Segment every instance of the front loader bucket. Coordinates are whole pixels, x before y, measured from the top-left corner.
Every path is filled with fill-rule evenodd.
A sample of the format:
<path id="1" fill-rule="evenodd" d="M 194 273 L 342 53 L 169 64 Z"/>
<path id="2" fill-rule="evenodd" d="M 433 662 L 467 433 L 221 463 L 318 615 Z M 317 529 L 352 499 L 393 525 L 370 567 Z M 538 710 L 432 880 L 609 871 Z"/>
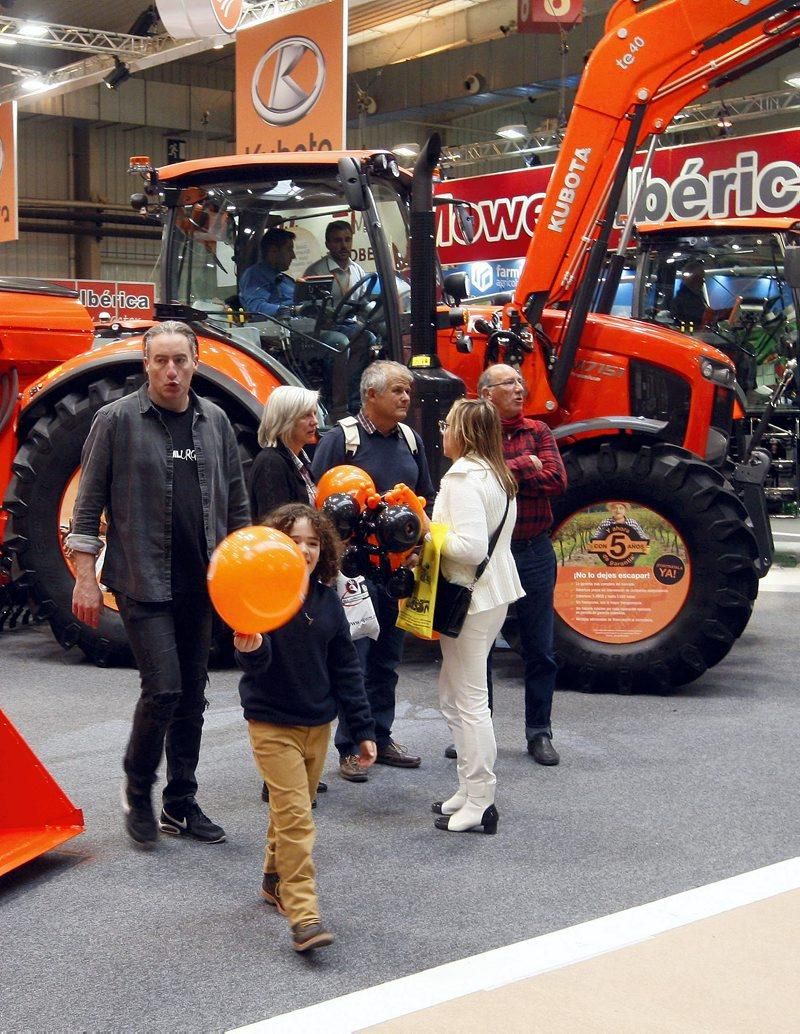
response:
<path id="1" fill-rule="evenodd" d="M 82 810 L 74 807 L 1 709 L 0 712 L 0 876 L 81 833 L 85 829 Z"/>

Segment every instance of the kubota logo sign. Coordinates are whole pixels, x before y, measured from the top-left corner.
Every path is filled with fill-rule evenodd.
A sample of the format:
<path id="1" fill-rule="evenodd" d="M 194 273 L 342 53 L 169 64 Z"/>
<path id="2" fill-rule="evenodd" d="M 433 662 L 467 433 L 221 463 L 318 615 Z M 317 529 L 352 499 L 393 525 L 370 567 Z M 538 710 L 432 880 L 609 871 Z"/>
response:
<path id="1" fill-rule="evenodd" d="M 217 35 L 220 30 L 228 35 L 234 33 L 238 27 L 243 11 L 243 0 L 157 0 L 156 5 L 159 17 L 168 34 L 174 39 L 194 39 Z"/>
<path id="2" fill-rule="evenodd" d="M 228 34 L 233 33 L 236 29 L 241 18 L 243 5 L 242 0 L 210 0 L 212 11 L 221 29 Z"/>
<path id="3" fill-rule="evenodd" d="M 322 93 L 326 80 L 326 66 L 323 54 L 316 42 L 305 37 L 296 36 L 280 40 L 267 51 L 255 67 L 251 87 L 251 95 L 253 106 L 262 119 L 271 125 L 282 126 L 290 125 L 300 120 L 311 111 Z"/>
<path id="4" fill-rule="evenodd" d="M 238 31 L 236 47 L 236 146 L 239 153 L 251 153 L 335 150 L 345 147 L 345 79 L 347 24 L 346 0 L 329 0 L 325 3 Z"/>

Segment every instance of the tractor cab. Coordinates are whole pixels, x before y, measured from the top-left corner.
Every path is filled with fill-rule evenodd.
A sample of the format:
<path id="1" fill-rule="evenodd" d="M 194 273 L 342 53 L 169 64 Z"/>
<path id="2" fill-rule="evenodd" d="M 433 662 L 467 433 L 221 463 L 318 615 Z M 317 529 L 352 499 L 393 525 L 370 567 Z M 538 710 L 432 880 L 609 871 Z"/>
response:
<path id="1" fill-rule="evenodd" d="M 798 287 L 786 273 L 784 260 L 787 247 L 795 246 L 800 239 L 800 226 L 792 219 L 763 220 L 741 219 L 664 226 L 640 225 L 637 231 L 640 246 L 620 282 L 615 307 L 629 305 L 629 312 L 634 318 L 666 326 L 713 345 L 734 361 L 739 386 L 753 398 L 760 388 L 770 390 L 786 358 L 796 355 L 797 335 Z"/>
<path id="2" fill-rule="evenodd" d="M 147 210 L 158 209 L 165 221 L 160 266 L 159 318 L 180 318 L 201 323 L 203 332 L 225 337 L 246 347 L 260 349 L 291 378 L 320 391 L 322 403 L 333 420 L 358 408 L 358 383 L 364 367 L 376 356 L 408 361 L 410 312 L 408 204 L 411 177 L 400 171 L 391 155 L 381 153 L 348 155 L 348 169 L 356 168 L 361 181 L 358 210 L 346 198 L 336 154 L 315 153 L 291 163 L 285 155 L 246 156 L 181 163 L 158 171 L 145 167 Z"/>

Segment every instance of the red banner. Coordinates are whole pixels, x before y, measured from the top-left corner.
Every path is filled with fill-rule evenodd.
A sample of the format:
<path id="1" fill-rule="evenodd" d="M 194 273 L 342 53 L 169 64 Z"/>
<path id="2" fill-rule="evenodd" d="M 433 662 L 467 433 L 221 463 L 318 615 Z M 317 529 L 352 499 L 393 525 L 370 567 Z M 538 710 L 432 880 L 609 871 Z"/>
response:
<path id="1" fill-rule="evenodd" d="M 739 217 L 800 216 L 800 162 L 789 157 L 800 155 L 800 130 L 785 131 L 678 146 L 657 151 L 634 215 L 637 222 L 676 222 L 700 219 L 721 219 Z M 507 260 L 524 257 L 552 170 L 549 166 L 444 181 L 436 186 L 436 195 L 449 195 L 472 202 L 475 211 L 476 231 L 474 243 L 467 245 L 460 240 L 451 205 L 437 208 L 437 240 L 442 262 L 446 265 L 478 261 Z M 623 197 L 621 211 L 628 214 L 638 184 L 644 157 L 642 153 L 635 157 Z"/>
<path id="2" fill-rule="evenodd" d="M 113 320 L 152 319 L 155 300 L 155 288 L 152 283 L 58 279 L 51 282 L 79 292 L 81 303 L 88 309 L 95 323 L 104 322 L 107 316 Z"/>
<path id="3" fill-rule="evenodd" d="M 553 33 L 569 29 L 583 21 L 583 0 L 517 0 L 517 30 L 523 33 Z"/>

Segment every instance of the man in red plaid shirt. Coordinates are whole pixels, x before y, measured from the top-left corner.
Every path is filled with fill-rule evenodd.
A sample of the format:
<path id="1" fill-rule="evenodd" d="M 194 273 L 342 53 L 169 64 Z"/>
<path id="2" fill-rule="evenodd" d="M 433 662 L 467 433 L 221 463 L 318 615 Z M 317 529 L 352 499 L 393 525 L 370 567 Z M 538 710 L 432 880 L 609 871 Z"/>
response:
<path id="1" fill-rule="evenodd" d="M 549 535 L 553 517 L 549 499 L 562 495 L 567 487 L 566 471 L 552 433 L 545 423 L 522 416 L 527 387 L 518 370 L 506 365 L 494 365 L 485 370 L 478 380 L 478 394 L 494 403 L 501 417 L 504 456 L 518 483 L 517 518 L 512 538 L 511 548 L 526 595 L 515 603 L 525 670 L 525 712 L 527 751 L 541 765 L 558 765 L 559 756 L 552 743 L 551 712 L 556 673 L 553 640 L 553 597 L 556 575 L 556 557 Z"/>

